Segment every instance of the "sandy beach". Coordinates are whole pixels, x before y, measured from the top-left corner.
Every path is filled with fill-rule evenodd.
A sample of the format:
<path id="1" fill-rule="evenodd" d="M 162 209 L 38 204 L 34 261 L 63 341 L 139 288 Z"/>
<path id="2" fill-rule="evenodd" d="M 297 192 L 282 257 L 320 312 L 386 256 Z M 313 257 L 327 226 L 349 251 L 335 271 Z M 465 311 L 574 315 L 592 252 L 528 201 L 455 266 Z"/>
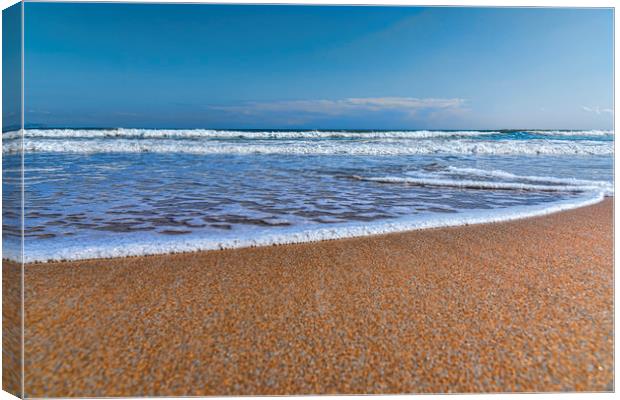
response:
<path id="1" fill-rule="evenodd" d="M 311 243 L 170 255 L 26 265 L 25 375 L 26 396 L 99 396 L 264 394 L 597 391 L 613 391 L 613 200 L 609 198 L 595 206 L 511 222 L 416 231 L 378 236 Z"/>

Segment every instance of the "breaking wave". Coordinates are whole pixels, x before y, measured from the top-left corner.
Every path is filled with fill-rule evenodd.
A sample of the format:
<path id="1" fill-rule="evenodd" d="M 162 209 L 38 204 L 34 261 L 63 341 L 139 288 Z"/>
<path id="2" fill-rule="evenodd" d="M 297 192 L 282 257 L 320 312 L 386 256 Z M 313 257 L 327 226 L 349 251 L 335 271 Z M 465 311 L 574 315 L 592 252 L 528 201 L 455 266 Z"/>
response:
<path id="1" fill-rule="evenodd" d="M 312 142 L 308 141 L 278 141 L 273 143 L 259 142 L 246 142 L 242 143 L 160 139 L 154 140 L 150 139 L 132 140 L 127 139 L 63 140 L 27 139 L 23 140 L 23 149 L 27 152 L 82 153 L 138 153 L 145 152 L 168 153 L 209 154 L 270 154 L 321 155 L 420 155 L 428 154 L 489 155 L 613 155 L 613 142 L 585 141 L 560 141 L 538 140 L 520 141 L 516 140 L 488 141 L 458 139 L 442 141 L 434 140 L 426 140 L 408 141 L 402 140 L 369 142 L 327 141 Z M 3 141 L 3 153 L 14 153 L 22 150 L 22 141 L 9 141 Z"/>
<path id="2" fill-rule="evenodd" d="M 350 155 L 422 155 L 426 154 L 487 155 L 613 155 L 613 141 L 601 137 L 612 135 L 611 131 L 436 131 L 430 130 L 402 131 L 255 131 L 193 129 L 183 130 L 149 129 L 33 129 L 24 131 L 8 132 L 3 133 L 3 153 L 14 153 L 23 150 L 27 152 L 80 153 L 139 153 L 143 152 L 203 154 L 264 154 L 325 155 L 337 154 Z M 583 136 L 578 140 L 570 140 L 575 136 Z"/>
<path id="3" fill-rule="evenodd" d="M 154 138 L 195 139 L 247 139 L 251 140 L 272 139 L 336 139 L 340 138 L 357 139 L 416 139 L 431 138 L 472 137 L 494 135 L 500 134 L 500 131 L 443 131 L 429 130 L 407 131 L 356 131 L 334 130 L 330 131 L 314 130 L 285 131 L 223 130 L 199 129 L 136 129 L 121 128 L 117 129 L 103 129 L 99 130 L 91 129 L 34 129 L 25 131 L 24 138 L 86 138 L 90 139 L 103 138 L 147 139 Z M 10 138 L 20 134 L 16 132 L 12 132 Z"/>

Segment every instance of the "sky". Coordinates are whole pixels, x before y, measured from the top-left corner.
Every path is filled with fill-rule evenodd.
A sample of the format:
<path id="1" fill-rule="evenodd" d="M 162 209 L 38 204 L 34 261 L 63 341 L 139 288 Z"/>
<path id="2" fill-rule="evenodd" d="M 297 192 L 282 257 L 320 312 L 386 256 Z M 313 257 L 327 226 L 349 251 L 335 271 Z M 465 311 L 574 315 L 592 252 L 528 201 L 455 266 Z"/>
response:
<path id="1" fill-rule="evenodd" d="M 22 50 L 21 41 L 21 4 L 18 3 L 2 11 L 2 45 L 3 49 L 2 66 L 2 99 L 3 104 L 2 119 L 2 127 L 3 131 L 12 131 L 21 128 L 22 103 L 21 98 L 22 81 L 19 79 L 22 71 L 21 66 Z"/>
<path id="2" fill-rule="evenodd" d="M 613 13 L 612 9 L 489 8 L 209 5 L 191 4 L 35 3 L 25 3 L 25 120 L 27 126 L 82 127 L 313 129 L 611 129 L 613 125 Z"/>

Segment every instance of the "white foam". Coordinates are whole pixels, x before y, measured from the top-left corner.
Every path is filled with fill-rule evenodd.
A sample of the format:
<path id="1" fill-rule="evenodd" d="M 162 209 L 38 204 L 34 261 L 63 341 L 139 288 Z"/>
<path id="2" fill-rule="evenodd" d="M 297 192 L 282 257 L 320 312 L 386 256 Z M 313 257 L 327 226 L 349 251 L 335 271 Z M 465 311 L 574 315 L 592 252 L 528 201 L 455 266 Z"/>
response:
<path id="1" fill-rule="evenodd" d="M 362 139 L 417 139 L 443 137 L 471 137 L 500 134 L 498 131 L 433 131 L 429 130 L 409 131 L 283 131 L 246 131 L 224 130 L 194 129 L 134 129 L 120 128 L 118 129 L 95 130 L 89 129 L 34 129 L 25 131 L 25 137 L 32 138 L 119 138 L 132 139 L 141 138 L 148 139 L 161 138 L 194 139 L 200 138 L 209 139 L 321 139 L 339 138 Z"/>
<path id="2" fill-rule="evenodd" d="M 463 139 L 443 140 L 434 140 L 424 139 L 413 141 L 408 140 L 348 141 L 330 140 L 313 142 L 300 140 L 264 141 L 238 143 L 230 142 L 157 139 L 125 139 L 57 140 L 26 138 L 23 145 L 26 152 L 93 153 L 133 153 L 146 152 L 169 153 L 210 154 L 285 154 L 308 155 L 407 155 L 442 154 L 473 155 L 613 155 L 613 142 L 589 141 L 517 140 L 503 140 L 487 141 Z M 8 153 L 21 151 L 21 141 L 17 142 L 8 141 L 3 143 L 3 152 Z"/>
<path id="3" fill-rule="evenodd" d="M 448 166 L 445 171 L 437 171 L 437 173 L 444 174 L 449 173 L 470 175 L 482 177 L 505 179 L 539 183 L 544 183 L 550 185 L 567 185 L 564 187 L 577 188 L 583 188 L 588 191 L 590 188 L 603 190 L 606 195 L 613 195 L 613 186 L 610 182 L 578 179 L 572 178 L 561 178 L 545 176 L 519 175 L 500 170 L 487 170 L 475 168 L 468 168 Z M 559 186 L 551 186 L 554 187 L 561 187 Z"/>
<path id="4" fill-rule="evenodd" d="M 455 214 L 446 214 L 416 215 L 393 220 L 377 221 L 364 224 L 343 224 L 335 227 L 299 228 L 283 228 L 278 234 L 272 231 L 257 233 L 253 236 L 208 238 L 196 236 L 180 241 L 155 241 L 151 240 L 142 242 L 133 240 L 129 243 L 118 237 L 107 238 L 105 244 L 91 245 L 80 243 L 68 244 L 64 243 L 56 247 L 30 247 L 26 240 L 25 262 L 119 257 L 210 250 L 308 242 L 382 234 L 422 229 L 507 221 L 543 215 L 593 204 L 600 202 L 604 197 L 602 192 L 590 192 L 581 197 L 544 204 L 485 210 L 472 210 Z"/>
<path id="5" fill-rule="evenodd" d="M 239 131 L 198 129 L 178 130 L 154 129 L 128 129 L 120 128 L 103 130 L 91 129 L 32 129 L 23 131 L 23 149 L 28 152 L 105 153 L 116 152 L 127 153 L 144 152 L 210 154 L 302 154 L 389 155 L 446 154 L 467 155 L 613 155 L 613 142 L 596 140 L 570 141 L 552 137 L 571 135 L 602 136 L 612 131 L 526 131 L 549 136 L 549 139 L 518 140 L 511 139 L 512 132 L 486 131 L 434 131 L 430 130 L 410 131 Z M 22 150 L 22 131 L 3 133 L 3 153 L 14 153 Z M 501 140 L 489 140 L 488 135 L 503 135 Z"/>
<path id="6" fill-rule="evenodd" d="M 109 138 L 132 139 L 154 139 L 159 138 L 182 139 L 243 139 L 254 140 L 277 139 L 336 139 L 340 138 L 355 139 L 407 139 L 411 140 L 433 138 L 472 138 L 493 135 L 504 135 L 508 138 L 514 132 L 462 130 L 449 131 L 425 130 L 408 131 L 404 130 L 380 131 L 348 131 L 344 130 L 336 131 L 301 130 L 297 131 L 251 131 L 229 130 L 199 129 L 140 129 L 119 128 L 115 129 L 29 129 L 23 131 L 23 138 L 62 139 L 94 139 Z M 587 137 L 612 136 L 615 132 L 611 130 L 527 130 L 521 132 L 550 136 L 583 136 Z M 22 131 L 7 131 L 2 134 L 3 140 L 17 139 L 22 137 Z"/>
<path id="7" fill-rule="evenodd" d="M 487 131 L 465 130 L 444 131 L 438 130 L 416 130 L 364 131 L 330 130 L 322 131 L 317 130 L 279 131 L 252 131 L 230 130 L 200 129 L 141 129 L 119 128 L 115 129 L 29 129 L 24 131 L 24 137 L 37 138 L 130 138 L 158 138 L 195 139 L 199 138 L 212 139 L 317 139 L 343 138 L 358 139 L 414 139 L 437 138 L 478 137 L 493 135 L 504 135 L 509 136 L 517 131 Z M 615 132 L 611 130 L 526 130 L 520 132 L 551 136 L 612 136 Z M 3 139 L 13 139 L 21 136 L 22 131 L 11 131 L 3 133 Z"/>
<path id="8" fill-rule="evenodd" d="M 22 131 L 20 130 L 14 130 L 16 131 L 11 131 L 3 132 L 2 135 L 2 139 L 5 140 L 10 140 L 17 139 L 22 137 Z"/>

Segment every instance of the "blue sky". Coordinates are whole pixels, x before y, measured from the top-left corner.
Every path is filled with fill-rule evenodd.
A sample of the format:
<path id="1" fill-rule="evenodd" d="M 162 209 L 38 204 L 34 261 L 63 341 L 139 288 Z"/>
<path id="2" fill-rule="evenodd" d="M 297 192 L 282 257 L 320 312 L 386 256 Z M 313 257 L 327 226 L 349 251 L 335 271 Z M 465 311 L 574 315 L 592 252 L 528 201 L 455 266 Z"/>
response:
<path id="1" fill-rule="evenodd" d="M 3 48 L 2 69 L 2 95 L 3 101 L 2 124 L 3 131 L 9 131 L 19 129 L 21 126 L 22 103 L 21 98 L 21 87 L 22 82 L 19 78 L 21 74 L 21 19 L 21 4 L 18 3 L 2 11 L 2 44 Z"/>
<path id="2" fill-rule="evenodd" d="M 27 125 L 81 127 L 258 128 L 463 129 L 534 128 L 611 129 L 613 121 L 613 12 L 609 9 L 566 9 L 266 6 L 152 4 L 25 3 L 25 115 Z"/>

